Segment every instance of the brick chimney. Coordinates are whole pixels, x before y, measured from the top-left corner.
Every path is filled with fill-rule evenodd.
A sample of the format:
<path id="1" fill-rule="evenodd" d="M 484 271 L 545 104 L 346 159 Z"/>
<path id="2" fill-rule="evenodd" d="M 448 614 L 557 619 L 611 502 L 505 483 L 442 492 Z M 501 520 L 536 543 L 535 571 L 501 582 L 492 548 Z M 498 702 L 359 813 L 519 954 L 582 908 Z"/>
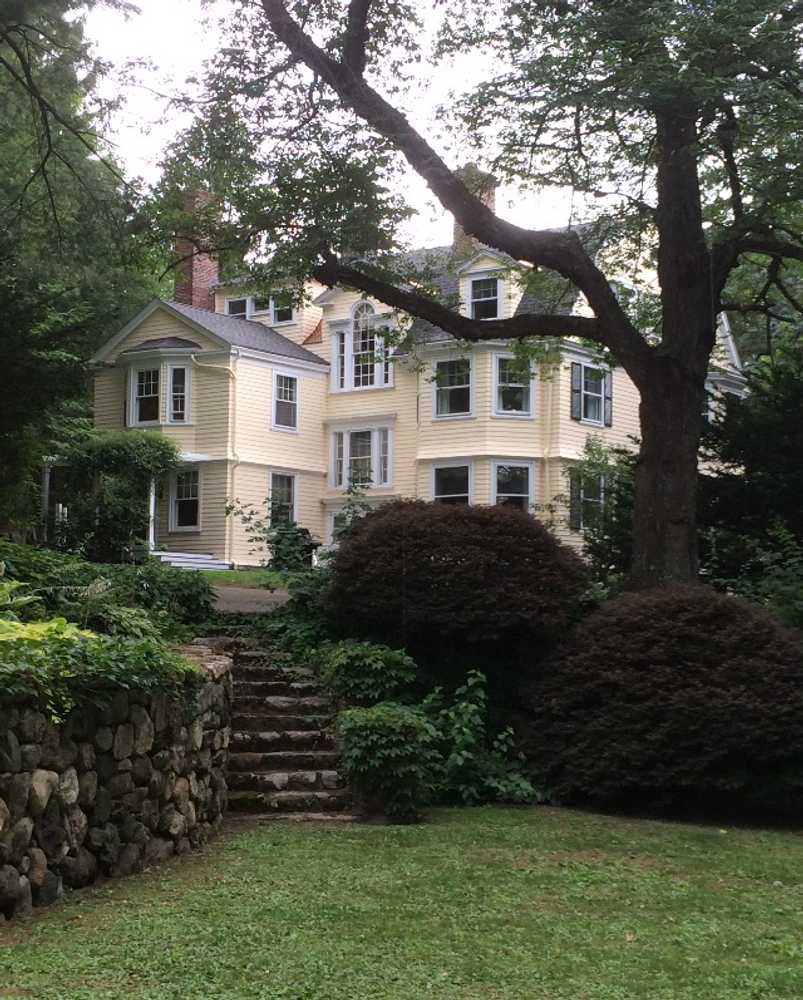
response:
<path id="1" fill-rule="evenodd" d="M 480 170 L 476 164 L 472 162 L 454 172 L 470 192 L 478 197 L 490 210 L 495 212 L 495 197 L 498 180 L 492 175 Z M 476 253 L 479 245 L 478 241 L 473 237 L 466 234 L 460 225 L 455 219 L 453 233 L 453 253 L 455 257 L 466 258 Z"/>
<path id="2" fill-rule="evenodd" d="M 214 297 L 213 286 L 219 281 L 219 270 L 218 261 L 213 256 L 198 251 L 197 241 L 190 235 L 176 234 L 175 251 L 177 259 L 175 279 L 175 300 L 184 304 L 214 311 Z M 186 201 L 186 211 L 188 215 L 193 215 L 207 206 L 212 200 L 208 191 L 199 190 L 188 194 Z"/>

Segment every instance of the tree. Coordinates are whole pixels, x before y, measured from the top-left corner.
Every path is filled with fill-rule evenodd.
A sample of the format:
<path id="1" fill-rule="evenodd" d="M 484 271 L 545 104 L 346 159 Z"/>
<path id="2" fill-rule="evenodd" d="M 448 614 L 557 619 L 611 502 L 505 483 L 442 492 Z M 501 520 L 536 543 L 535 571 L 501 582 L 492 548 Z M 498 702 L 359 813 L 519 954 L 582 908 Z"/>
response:
<path id="1" fill-rule="evenodd" d="M 0 488 L 0 521 L 24 528 L 36 522 L 35 471 L 51 450 L 56 415 L 66 401 L 86 400 L 86 360 L 103 339 L 158 291 L 159 253 L 133 231 L 136 196 L 106 152 L 101 133 L 106 111 L 97 97 L 96 83 L 102 68 L 89 52 L 78 14 L 85 5 L 69 0 L 36 0 L 32 3 L 4 3 L 0 10 L 0 216 L 0 467 L 4 471 Z"/>
<path id="2" fill-rule="evenodd" d="M 503 179 L 537 187 L 568 186 L 585 199 L 589 224 L 561 231 L 528 229 L 497 217 L 468 178 L 451 167 L 402 110 L 414 86 L 427 78 L 414 68 L 423 59 L 423 25 L 414 5 L 396 0 L 242 1 L 230 21 L 228 42 L 208 80 L 213 109 L 202 128 L 182 138 L 178 148 L 200 173 L 237 159 L 220 194 L 234 207 L 228 237 L 274 257 L 276 272 L 361 289 L 399 311 L 425 319 L 465 341 L 581 337 L 598 345 L 622 365 L 641 393 L 641 446 L 635 476 L 633 582 L 640 585 L 697 578 L 696 473 L 705 377 L 716 337 L 716 316 L 724 306 L 771 310 L 770 296 L 794 289 L 803 256 L 800 204 L 801 39 L 803 3 L 762 0 L 550 0 L 493 4 L 472 0 L 446 5 L 432 63 L 458 52 L 487 60 L 488 78 L 443 110 L 444 125 L 472 141 L 478 158 Z M 411 167 L 467 234 L 533 268 L 558 276 L 584 297 L 592 315 L 569 315 L 548 309 L 507 320 L 473 321 L 437 299 L 398 253 L 398 224 L 406 215 L 394 178 Z M 636 302 L 615 287 L 624 271 L 643 284 Z M 798 312 L 800 299 L 784 295 L 785 309 Z M 652 290 L 643 275 L 655 271 L 660 288 Z"/>

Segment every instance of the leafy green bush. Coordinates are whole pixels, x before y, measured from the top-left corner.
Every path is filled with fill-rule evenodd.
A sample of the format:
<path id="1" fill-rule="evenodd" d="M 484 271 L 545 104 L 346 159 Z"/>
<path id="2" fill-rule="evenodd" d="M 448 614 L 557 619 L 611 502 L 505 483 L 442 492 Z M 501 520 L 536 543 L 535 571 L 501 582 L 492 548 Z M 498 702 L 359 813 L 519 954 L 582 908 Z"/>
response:
<path id="1" fill-rule="evenodd" d="M 389 502 L 355 522 L 332 559 L 331 580 L 325 607 L 331 630 L 405 649 L 434 681 L 454 686 L 465 681 L 467 663 L 485 671 L 494 696 L 516 690 L 524 670 L 532 670 L 579 613 L 581 598 L 589 583 L 581 559 L 532 517 L 506 507 L 459 507 L 412 501 Z"/>
<path id="2" fill-rule="evenodd" d="M 0 658 L 0 690 L 3 698 L 35 697 L 43 703 L 54 718 L 62 718 L 78 703 L 104 704 L 114 689 L 152 690 L 200 683 L 201 676 L 191 663 L 158 643 L 148 640 L 139 641 L 77 635 L 67 626 L 67 631 L 48 635 L 13 639 L 3 642 Z M 26 627 L 35 630 L 47 629 L 47 624 L 35 623 Z"/>
<path id="3" fill-rule="evenodd" d="M 41 602 L 38 596 L 27 592 L 28 586 L 20 581 L 4 579 L 5 571 L 5 565 L 0 561 L 0 619 L 18 620 L 20 614 L 24 614 L 26 608 L 28 613 L 32 613 L 34 608 L 38 608 Z"/>
<path id="4" fill-rule="evenodd" d="M 531 692 L 528 731 L 523 733 L 528 759 L 558 800 L 609 806 L 711 807 L 781 813 L 803 814 L 803 637 L 754 604 L 698 586 L 677 586 L 618 596 L 584 620 L 546 668 Z"/>
<path id="5" fill-rule="evenodd" d="M 409 696 L 416 679 L 417 669 L 415 662 L 402 650 L 395 650 L 383 645 L 353 640 L 322 644 L 317 654 L 324 683 L 337 700 L 356 705 L 370 705 Z"/>
<path id="6" fill-rule="evenodd" d="M 160 624 L 158 620 L 159 612 L 148 613 L 144 609 L 126 607 L 111 603 L 101 603 L 92 609 L 86 620 L 86 624 L 92 629 L 107 635 L 122 638 L 157 641 L 163 638 L 164 631 L 169 629 L 167 621 Z"/>
<path id="7" fill-rule="evenodd" d="M 80 637 L 95 637 L 91 631 L 79 629 L 77 625 L 68 622 L 62 618 L 57 618 L 46 621 L 28 622 L 24 623 L 12 620 L 0 619 L 0 641 L 5 642 L 15 640 L 33 640 L 38 641 L 55 638 L 66 639 L 76 639 Z"/>
<path id="8" fill-rule="evenodd" d="M 357 796 L 370 812 L 381 812 L 394 822 L 409 823 L 420 819 L 420 809 L 430 801 L 437 784 L 440 762 L 435 746 L 437 734 L 431 722 L 420 709 L 387 702 L 368 708 L 355 708 L 342 712 L 337 718 L 337 730 L 343 742 L 342 763 Z"/>
<path id="9" fill-rule="evenodd" d="M 513 757 L 513 732 L 508 727 L 491 740 L 487 732 L 488 704 L 485 676 L 477 671 L 470 671 L 465 685 L 456 690 L 454 702 L 446 706 L 439 690 L 425 700 L 424 707 L 438 733 L 438 747 L 442 757 L 442 769 L 438 792 L 439 798 L 471 805 L 492 801 L 524 803 L 533 801 L 538 795 L 523 771 L 522 760 Z"/>

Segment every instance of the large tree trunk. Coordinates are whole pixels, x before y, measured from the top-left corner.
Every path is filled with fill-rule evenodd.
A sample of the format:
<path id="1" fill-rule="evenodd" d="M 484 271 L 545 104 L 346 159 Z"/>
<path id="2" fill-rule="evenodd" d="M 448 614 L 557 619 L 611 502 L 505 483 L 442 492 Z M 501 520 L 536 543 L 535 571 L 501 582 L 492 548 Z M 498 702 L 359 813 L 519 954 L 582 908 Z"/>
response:
<path id="1" fill-rule="evenodd" d="M 631 585 L 640 588 L 671 582 L 695 582 L 698 576 L 697 495 L 697 467 L 705 373 L 695 376 L 665 359 L 641 386 L 641 447 L 636 469 L 633 526 L 633 563 L 631 571 Z"/>

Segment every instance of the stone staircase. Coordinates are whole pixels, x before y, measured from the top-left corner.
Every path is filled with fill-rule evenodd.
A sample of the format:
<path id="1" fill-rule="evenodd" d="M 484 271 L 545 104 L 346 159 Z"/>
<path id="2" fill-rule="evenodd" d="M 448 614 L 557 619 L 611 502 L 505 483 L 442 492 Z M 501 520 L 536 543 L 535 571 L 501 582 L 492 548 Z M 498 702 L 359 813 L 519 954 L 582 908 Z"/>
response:
<path id="1" fill-rule="evenodd" d="M 241 650 L 234 654 L 234 705 L 228 776 L 230 813 L 248 813 L 277 819 L 316 820 L 353 820 L 351 795 L 338 771 L 338 751 L 328 726 L 331 720 L 330 706 L 321 695 L 311 669 L 284 666 L 273 660 L 267 651 Z"/>

